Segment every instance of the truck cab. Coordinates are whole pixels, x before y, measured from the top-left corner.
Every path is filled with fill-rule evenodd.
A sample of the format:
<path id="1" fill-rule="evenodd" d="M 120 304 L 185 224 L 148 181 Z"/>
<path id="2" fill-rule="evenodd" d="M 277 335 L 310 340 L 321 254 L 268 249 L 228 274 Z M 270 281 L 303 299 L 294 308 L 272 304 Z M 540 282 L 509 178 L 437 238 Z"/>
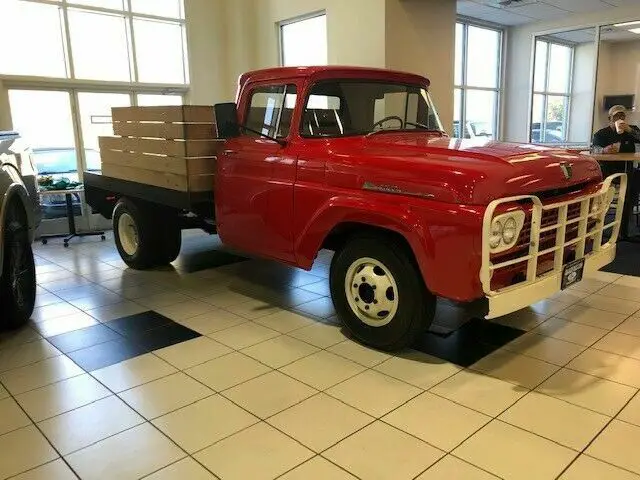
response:
<path id="1" fill-rule="evenodd" d="M 623 208 L 610 208 L 624 203 L 626 177 L 620 174 L 604 179 L 594 159 L 564 150 L 479 139 L 454 140 L 445 133 L 429 91 L 429 80 L 418 75 L 378 69 L 326 67 L 271 68 L 241 75 L 235 103 L 216 105 L 217 130 L 224 142 L 217 157 L 214 192 L 215 228 L 222 241 L 235 249 L 309 270 L 321 248 L 334 250 L 330 279 L 331 295 L 340 318 L 355 337 L 371 347 L 393 350 L 411 345 L 433 320 L 437 297 L 481 305 L 487 318 L 502 316 L 547 298 L 613 261 Z"/>

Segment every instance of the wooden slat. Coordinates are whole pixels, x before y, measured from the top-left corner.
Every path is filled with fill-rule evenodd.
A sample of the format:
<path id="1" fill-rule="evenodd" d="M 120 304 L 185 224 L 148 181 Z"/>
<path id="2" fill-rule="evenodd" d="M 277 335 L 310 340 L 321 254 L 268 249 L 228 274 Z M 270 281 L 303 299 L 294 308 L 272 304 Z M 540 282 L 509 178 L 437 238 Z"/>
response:
<path id="1" fill-rule="evenodd" d="M 176 123 L 146 123 L 124 122 L 113 122 L 114 135 L 130 137 L 140 137 L 165 139 L 204 140 L 209 140 L 215 138 L 217 134 L 214 123 L 206 124 L 202 124 L 186 123 L 182 124 Z"/>
<path id="2" fill-rule="evenodd" d="M 111 164 L 138 168 L 155 171 L 184 175 L 190 175 L 211 174 L 215 173 L 216 165 L 216 161 L 215 157 L 197 157 L 191 158 L 171 157 L 138 153 L 101 149 L 101 154 L 102 164 Z"/>
<path id="3" fill-rule="evenodd" d="M 195 175 L 189 176 L 170 173 L 153 171 L 135 167 L 131 167 L 106 163 L 102 167 L 102 174 L 108 177 L 117 178 L 174 190 L 183 191 L 199 192 L 204 191 L 212 191 L 214 186 L 214 181 L 215 175 Z"/>
<path id="4" fill-rule="evenodd" d="M 113 122 L 140 121 L 177 122 L 210 123 L 214 123 L 214 111 L 213 106 L 181 105 L 183 106 L 161 106 L 139 107 L 112 107 L 112 118 Z"/>
<path id="5" fill-rule="evenodd" d="M 224 140 L 220 139 L 202 140 L 178 140 L 152 139 L 129 137 L 99 137 L 100 149 L 117 150 L 144 153 L 148 153 L 179 157 L 209 157 L 218 155 L 224 144 Z"/>

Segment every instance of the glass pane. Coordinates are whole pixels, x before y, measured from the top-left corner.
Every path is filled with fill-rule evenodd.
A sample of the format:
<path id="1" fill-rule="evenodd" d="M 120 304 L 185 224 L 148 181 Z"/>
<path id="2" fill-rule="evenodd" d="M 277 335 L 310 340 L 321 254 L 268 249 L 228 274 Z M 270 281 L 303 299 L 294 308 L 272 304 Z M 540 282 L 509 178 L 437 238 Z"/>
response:
<path id="1" fill-rule="evenodd" d="M 84 144 L 85 160 L 86 163 L 85 170 L 92 172 L 97 172 L 101 171 L 101 164 L 98 139 L 99 136 L 110 136 L 114 135 L 111 116 L 111 107 L 125 107 L 131 105 L 129 94 L 113 93 L 78 92 L 79 109 L 79 113 Z"/>
<path id="2" fill-rule="evenodd" d="M 457 23 L 455 33 L 455 77 L 454 81 L 455 85 L 462 85 L 463 56 L 464 54 L 463 45 L 464 25 Z"/>
<path id="3" fill-rule="evenodd" d="M 126 81 L 131 81 L 129 64 L 127 34 L 124 17 L 113 15 L 80 11 L 71 9 L 68 13 L 70 28 L 72 53 L 76 77 L 84 79 Z"/>
<path id="4" fill-rule="evenodd" d="M 38 169 L 41 188 L 53 189 L 62 187 L 70 182 L 78 182 L 78 167 L 69 92 L 55 91 L 14 90 L 9 90 L 9 101 L 13 126 L 33 148 L 34 160 Z M 66 217 L 65 195 L 43 195 L 41 199 L 43 218 L 48 219 L 62 218 Z M 74 201 L 74 210 L 77 216 L 82 214 L 80 200 L 78 195 Z"/>
<path id="5" fill-rule="evenodd" d="M 501 34 L 497 31 L 473 26 L 468 27 L 466 70 L 466 85 L 470 86 L 492 88 L 499 88 L 500 45 Z"/>
<path id="6" fill-rule="evenodd" d="M 456 138 L 461 138 L 461 131 L 462 105 L 462 89 L 454 89 L 454 111 L 453 132 L 452 136 Z"/>
<path id="7" fill-rule="evenodd" d="M 548 88 L 548 92 L 561 93 L 569 93 L 570 87 L 570 80 L 572 57 L 572 48 L 563 45 L 551 44 L 550 53 L 549 81 Z"/>
<path id="8" fill-rule="evenodd" d="M 185 83 L 182 32 L 182 26 L 178 24 L 156 21 L 134 19 L 133 22 L 138 73 L 138 80 L 142 82 L 165 83 Z"/>
<path id="9" fill-rule="evenodd" d="M 173 95 L 151 94 L 137 94 L 137 101 L 139 106 L 159 106 L 182 105 L 183 103 L 183 99 L 181 95 Z"/>
<path id="10" fill-rule="evenodd" d="M 328 61 L 327 50 L 326 14 L 320 16 L 284 25 L 281 26 L 282 42 L 282 60 L 284 66 L 297 66 L 326 65 Z"/>
<path id="11" fill-rule="evenodd" d="M 285 95 L 285 85 L 277 86 L 258 87 L 253 91 L 250 105 L 248 109 L 246 122 L 247 126 L 253 130 L 261 132 L 264 135 L 282 137 L 288 136 L 290 128 L 291 120 L 297 94 L 297 90 L 295 85 L 287 85 Z M 253 133 L 248 132 L 249 136 Z"/>
<path id="12" fill-rule="evenodd" d="M 546 124 L 542 136 L 543 143 L 560 143 L 566 141 L 566 133 L 567 113 L 568 101 L 567 97 L 557 96 L 548 96 L 547 99 Z"/>
<path id="13" fill-rule="evenodd" d="M 496 112 L 497 93 L 490 91 L 467 90 L 465 98 L 465 122 L 466 132 L 465 136 L 467 135 L 473 138 L 478 137 L 486 137 L 495 138 Z"/>
<path id="14" fill-rule="evenodd" d="M 132 11 L 135 13 L 139 13 L 174 18 L 183 18 L 183 13 L 182 0 L 131 0 Z"/>
<path id="15" fill-rule="evenodd" d="M 68 0 L 67 3 L 71 4 L 75 4 L 88 6 L 105 8 L 112 9 L 123 10 L 124 6 L 123 0 Z"/>
<path id="16" fill-rule="evenodd" d="M 536 41 L 535 56 L 534 79 L 534 90 L 538 92 L 542 92 L 546 90 L 546 78 L 548 45 L 546 42 Z"/>
<path id="17" fill-rule="evenodd" d="M 59 6 L 0 0 L 0 19 L 10 19 L 2 23 L 2 37 L 5 43 L 5 47 L 0 55 L 0 73 L 16 75 L 30 75 L 56 77 L 63 77 L 67 76 L 60 12 Z"/>

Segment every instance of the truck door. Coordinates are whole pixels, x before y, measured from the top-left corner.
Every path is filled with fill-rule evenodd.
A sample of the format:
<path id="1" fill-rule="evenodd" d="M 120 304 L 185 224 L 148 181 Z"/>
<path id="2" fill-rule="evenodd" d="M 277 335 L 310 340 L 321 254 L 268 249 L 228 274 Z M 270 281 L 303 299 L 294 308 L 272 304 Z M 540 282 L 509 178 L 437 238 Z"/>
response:
<path id="1" fill-rule="evenodd" d="M 216 213 L 219 233 L 223 242 L 245 251 L 288 262 L 294 261 L 292 232 L 293 214 L 293 187 L 295 180 L 297 156 L 289 145 L 290 128 L 297 97 L 297 86 L 293 83 L 259 84 L 247 87 L 249 91 L 243 97 L 249 99 L 239 104 L 239 115 L 241 124 L 270 137 L 285 141 L 283 146 L 275 141 L 244 130 L 241 136 L 228 140 L 223 153 L 219 158 L 218 176 L 216 180 Z"/>

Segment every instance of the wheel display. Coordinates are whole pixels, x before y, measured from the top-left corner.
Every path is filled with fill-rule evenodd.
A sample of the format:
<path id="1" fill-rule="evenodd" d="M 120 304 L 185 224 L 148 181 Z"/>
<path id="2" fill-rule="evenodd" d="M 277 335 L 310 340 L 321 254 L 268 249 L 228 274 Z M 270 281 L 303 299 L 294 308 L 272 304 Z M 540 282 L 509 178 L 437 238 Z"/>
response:
<path id="1" fill-rule="evenodd" d="M 335 254 L 331 265 L 330 282 L 331 293 L 336 311 L 348 330 L 362 343 L 375 348 L 391 351 L 411 346 L 419 335 L 429 327 L 435 314 L 436 299 L 425 287 L 418 269 L 411 255 L 404 246 L 390 238 L 381 237 L 362 237 L 353 239 Z"/>
<path id="2" fill-rule="evenodd" d="M 36 298 L 36 272 L 33 254 L 29 239 L 27 222 L 19 207 L 14 205 L 10 207 L 5 225 L 4 252 L 2 275 L 0 279 L 0 303 L 3 312 L 0 318 L 0 328 L 15 329 L 27 323 L 33 311 Z"/>

